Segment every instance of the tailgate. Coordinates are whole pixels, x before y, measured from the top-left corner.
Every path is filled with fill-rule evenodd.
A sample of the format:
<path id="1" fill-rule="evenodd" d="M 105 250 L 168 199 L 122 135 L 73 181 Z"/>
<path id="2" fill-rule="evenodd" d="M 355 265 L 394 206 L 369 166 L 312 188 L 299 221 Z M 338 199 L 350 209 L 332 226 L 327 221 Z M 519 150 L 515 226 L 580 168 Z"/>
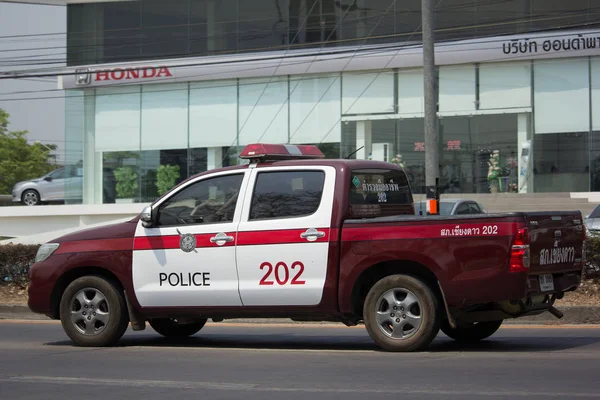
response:
<path id="1" fill-rule="evenodd" d="M 531 274 L 553 274 L 582 269 L 582 263 L 584 235 L 581 212 L 577 211 L 572 212 L 541 212 L 525 213 L 530 233 L 530 268 Z"/>

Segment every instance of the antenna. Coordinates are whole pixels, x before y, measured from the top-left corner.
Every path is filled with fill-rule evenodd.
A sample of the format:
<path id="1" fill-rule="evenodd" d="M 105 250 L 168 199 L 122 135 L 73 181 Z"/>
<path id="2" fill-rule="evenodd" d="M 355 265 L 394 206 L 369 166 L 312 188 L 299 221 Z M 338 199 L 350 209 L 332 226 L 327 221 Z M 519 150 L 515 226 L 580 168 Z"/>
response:
<path id="1" fill-rule="evenodd" d="M 365 147 L 363 146 L 361 146 L 361 147 L 357 149 L 346 157 L 346 159 L 348 159 L 353 155 L 357 153 L 359 151 Z"/>

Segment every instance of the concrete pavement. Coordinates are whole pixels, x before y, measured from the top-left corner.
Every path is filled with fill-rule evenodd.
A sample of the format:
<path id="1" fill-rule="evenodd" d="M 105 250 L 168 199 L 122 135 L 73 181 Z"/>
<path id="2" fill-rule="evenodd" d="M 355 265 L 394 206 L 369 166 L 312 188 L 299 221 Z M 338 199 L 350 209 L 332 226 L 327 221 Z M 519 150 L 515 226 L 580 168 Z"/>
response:
<path id="1" fill-rule="evenodd" d="M 460 346 L 440 333 L 428 352 L 399 354 L 382 352 L 375 347 L 363 327 L 270 324 L 209 324 L 194 337 L 180 341 L 165 340 L 150 328 L 143 332 L 128 331 L 118 346 L 111 348 L 80 348 L 72 346 L 58 322 L 51 321 L 0 321 L 0 386 L 3 399 L 55 399 L 74 398 L 84 393 L 86 399 L 190 399 L 327 399 L 365 399 L 374 400 L 400 396 L 404 399 L 537 398 L 600 398 L 597 388 L 597 367 L 600 363 L 600 326 L 557 327 L 505 326 L 491 338 L 476 345 Z"/>

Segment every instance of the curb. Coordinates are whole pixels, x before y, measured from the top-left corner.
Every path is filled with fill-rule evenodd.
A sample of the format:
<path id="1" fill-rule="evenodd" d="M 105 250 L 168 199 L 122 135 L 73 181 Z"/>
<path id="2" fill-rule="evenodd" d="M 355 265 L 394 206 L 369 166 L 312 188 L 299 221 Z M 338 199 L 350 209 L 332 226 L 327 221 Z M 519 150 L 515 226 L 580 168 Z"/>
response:
<path id="1" fill-rule="evenodd" d="M 521 325 L 525 324 L 548 325 L 598 324 L 600 324 L 600 307 L 596 306 L 575 306 L 571 307 L 562 307 L 558 308 L 564 313 L 563 319 L 558 319 L 547 312 L 539 315 L 505 320 L 505 324 L 516 324 Z M 17 305 L 0 305 L 0 320 L 14 319 L 25 320 L 50 320 L 47 316 L 36 314 L 30 311 L 27 305 Z M 333 322 L 298 322 L 285 318 L 258 318 L 250 319 L 241 318 L 225 320 L 222 323 L 275 324 L 330 324 Z"/>

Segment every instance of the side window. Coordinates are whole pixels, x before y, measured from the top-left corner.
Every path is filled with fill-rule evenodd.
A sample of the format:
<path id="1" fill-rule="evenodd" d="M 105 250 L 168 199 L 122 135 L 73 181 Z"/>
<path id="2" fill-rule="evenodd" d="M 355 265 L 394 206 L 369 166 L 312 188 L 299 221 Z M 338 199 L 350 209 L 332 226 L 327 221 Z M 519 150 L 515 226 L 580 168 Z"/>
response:
<path id="1" fill-rule="evenodd" d="M 455 214 L 459 215 L 466 214 L 470 214 L 469 205 L 468 203 L 461 203 L 457 208 Z"/>
<path id="2" fill-rule="evenodd" d="M 158 226 L 166 226 L 193 224 L 203 224 L 232 222 L 244 174 L 232 174 L 199 181 L 185 188 L 163 203 L 158 210 Z"/>
<path id="3" fill-rule="evenodd" d="M 62 179 L 65 177 L 65 173 L 64 168 L 59 168 L 61 169 L 56 170 L 49 175 L 52 179 Z"/>
<path id="4" fill-rule="evenodd" d="M 251 204 L 249 220 L 254 220 L 297 217 L 311 215 L 317 211 L 321 202 L 325 176 L 324 171 L 278 171 L 274 172 L 262 172 L 258 173 Z"/>

